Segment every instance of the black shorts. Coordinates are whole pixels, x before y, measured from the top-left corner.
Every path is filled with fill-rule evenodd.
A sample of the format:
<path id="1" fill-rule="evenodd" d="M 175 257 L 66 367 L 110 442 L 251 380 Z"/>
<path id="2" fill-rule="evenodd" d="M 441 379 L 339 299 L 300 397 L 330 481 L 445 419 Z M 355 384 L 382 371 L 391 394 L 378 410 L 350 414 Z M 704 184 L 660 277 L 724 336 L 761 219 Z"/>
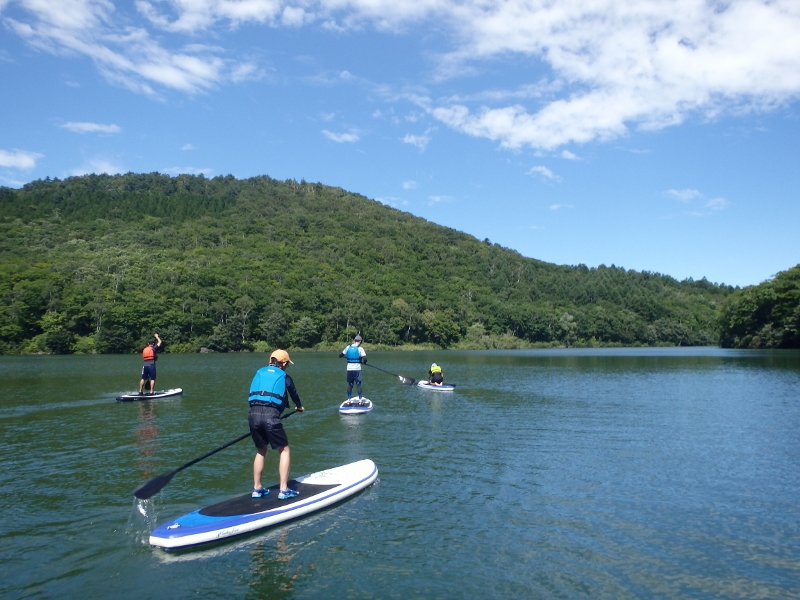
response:
<path id="1" fill-rule="evenodd" d="M 432 373 L 430 379 L 431 383 L 443 383 L 443 374 L 438 372 L 436 373 Z"/>
<path id="2" fill-rule="evenodd" d="M 280 416 L 280 412 L 277 407 L 265 406 L 251 406 L 248 418 L 251 436 L 257 449 L 265 447 L 269 444 L 273 450 L 288 446 L 289 444 Z"/>
<path id="3" fill-rule="evenodd" d="M 155 364 L 143 364 L 141 379 L 146 380 L 151 380 L 156 381 L 156 368 Z"/>
<path id="4" fill-rule="evenodd" d="M 350 384 L 354 382 L 358 385 L 361 385 L 361 378 L 362 372 L 359 368 L 359 370 L 347 370 L 347 383 Z"/>

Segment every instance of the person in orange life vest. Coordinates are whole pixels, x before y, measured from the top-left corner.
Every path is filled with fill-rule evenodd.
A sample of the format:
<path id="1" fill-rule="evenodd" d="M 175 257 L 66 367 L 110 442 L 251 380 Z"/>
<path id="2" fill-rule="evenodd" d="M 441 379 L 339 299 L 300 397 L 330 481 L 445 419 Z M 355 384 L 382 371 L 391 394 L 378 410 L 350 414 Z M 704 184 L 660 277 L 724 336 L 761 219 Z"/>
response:
<path id="1" fill-rule="evenodd" d="M 300 494 L 287 486 L 290 467 L 290 450 L 288 440 L 279 415 L 288 405 L 288 399 L 290 395 L 298 412 L 305 412 L 292 378 L 285 371 L 289 364 L 294 364 L 286 351 L 278 349 L 271 354 L 269 365 L 258 370 L 251 383 L 248 401 L 250 408 L 248 419 L 251 435 L 257 450 L 253 465 L 253 475 L 254 485 L 251 497 L 258 498 L 269 494 L 269 489 L 262 487 L 261 479 L 268 446 L 279 452 L 279 500 L 289 499 Z"/>
<path id="2" fill-rule="evenodd" d="M 157 359 L 157 352 L 161 350 L 163 345 L 162 341 L 158 334 L 154 332 L 154 338 L 148 339 L 148 345 L 143 349 L 142 354 L 144 362 L 142 370 L 141 379 L 139 385 L 139 393 L 141 396 L 145 382 L 149 379 L 150 394 L 154 393 L 156 374 L 156 367 L 155 363 Z"/>

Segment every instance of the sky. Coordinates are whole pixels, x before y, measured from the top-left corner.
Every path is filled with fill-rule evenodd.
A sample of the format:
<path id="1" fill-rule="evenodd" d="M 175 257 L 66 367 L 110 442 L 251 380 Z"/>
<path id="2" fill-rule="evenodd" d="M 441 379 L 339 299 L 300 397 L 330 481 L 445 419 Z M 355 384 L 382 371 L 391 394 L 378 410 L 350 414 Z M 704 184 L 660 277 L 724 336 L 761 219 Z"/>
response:
<path id="1" fill-rule="evenodd" d="M 789 0 L 219 0 L 0 0 L 0 186 L 19 187 L 32 180 L 96 173 L 157 172 L 305 180 L 336 186 L 549 263 L 595 267 L 602 264 L 740 286 L 757 284 L 800 262 L 800 1 Z"/>

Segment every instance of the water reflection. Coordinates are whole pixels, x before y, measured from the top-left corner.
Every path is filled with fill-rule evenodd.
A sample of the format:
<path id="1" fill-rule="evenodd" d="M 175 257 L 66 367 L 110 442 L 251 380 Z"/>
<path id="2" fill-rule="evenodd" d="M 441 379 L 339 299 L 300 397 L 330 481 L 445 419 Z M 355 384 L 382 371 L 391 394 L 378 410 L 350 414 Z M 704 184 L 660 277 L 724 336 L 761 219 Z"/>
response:
<path id="1" fill-rule="evenodd" d="M 156 453 L 160 445 L 158 437 L 159 430 L 156 423 L 155 402 L 144 401 L 139 404 L 138 417 L 138 425 L 135 431 L 136 440 L 135 444 L 139 452 L 136 463 L 136 467 L 140 472 L 142 481 L 149 480 L 157 474 L 155 471 L 156 461 Z"/>
<path id="2" fill-rule="evenodd" d="M 272 539 L 257 543 L 249 552 L 252 558 L 250 572 L 252 576 L 246 598 L 263 599 L 279 599 L 292 597 L 297 579 L 304 569 L 310 572 L 315 570 L 315 563 L 304 564 L 302 560 L 293 561 L 302 550 L 302 545 L 289 543 L 289 530 L 284 530 Z"/>

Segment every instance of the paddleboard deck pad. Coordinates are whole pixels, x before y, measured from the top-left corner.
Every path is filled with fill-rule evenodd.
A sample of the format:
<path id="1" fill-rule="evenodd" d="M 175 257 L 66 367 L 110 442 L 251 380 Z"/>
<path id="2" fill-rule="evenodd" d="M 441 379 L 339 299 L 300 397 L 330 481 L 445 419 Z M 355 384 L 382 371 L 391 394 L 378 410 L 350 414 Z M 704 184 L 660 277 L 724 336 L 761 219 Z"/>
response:
<path id="1" fill-rule="evenodd" d="M 252 498 L 250 493 L 189 513 L 158 526 L 151 534 L 148 542 L 153 546 L 167 550 L 187 548 L 218 541 L 252 532 L 312 513 L 348 498 L 369 486 L 377 479 L 378 469 L 372 460 L 367 459 L 303 476 L 289 482 L 289 487 L 299 492 L 297 497 L 279 501 L 279 485 L 269 487 L 270 493 L 260 498 Z"/>
<path id="2" fill-rule="evenodd" d="M 367 413 L 373 409 L 373 405 L 370 399 L 364 398 L 360 401 L 356 398 L 343 402 L 339 408 L 339 413 L 347 415 L 355 415 Z"/>
<path id="3" fill-rule="evenodd" d="M 423 389 L 434 391 L 445 392 L 452 392 L 455 388 L 455 384 L 443 384 L 439 386 L 431 384 L 426 381 L 421 381 L 416 385 Z"/>
<path id="4" fill-rule="evenodd" d="M 149 392 L 124 394 L 116 398 L 116 402 L 128 402 L 137 401 L 158 399 L 181 395 L 183 391 L 182 388 L 172 388 L 174 389 L 162 390 L 158 390 L 151 394 Z"/>

